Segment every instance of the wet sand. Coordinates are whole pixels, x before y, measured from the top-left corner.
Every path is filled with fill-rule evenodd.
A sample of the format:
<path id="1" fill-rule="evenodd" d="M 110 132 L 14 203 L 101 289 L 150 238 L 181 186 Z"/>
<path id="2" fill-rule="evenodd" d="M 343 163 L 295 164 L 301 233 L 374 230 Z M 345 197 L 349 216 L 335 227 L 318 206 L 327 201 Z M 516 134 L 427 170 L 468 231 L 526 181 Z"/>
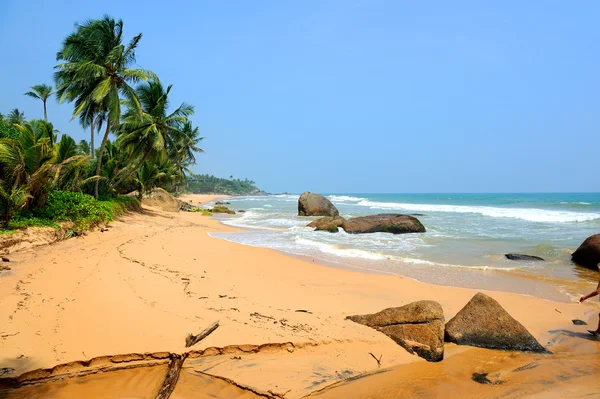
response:
<path id="1" fill-rule="evenodd" d="M 11 254 L 11 271 L 0 274 L 0 368 L 4 368 L 0 378 L 17 378 L 19 382 L 33 381 L 41 376 L 65 377 L 102 363 L 106 370 L 139 360 L 139 355 L 114 361 L 108 355 L 201 351 L 185 361 L 180 381 L 172 397 L 189 398 L 205 389 L 228 390 L 296 398 L 311 394 L 326 397 L 375 397 L 434 396 L 448 386 L 478 395 L 522 391 L 525 396 L 547 391 L 557 395 L 579 386 L 599 388 L 594 378 L 600 342 L 587 339 L 585 331 L 597 322 L 598 303 L 558 303 L 510 293 L 487 292 L 555 355 L 526 355 L 446 345 L 446 360 L 436 365 L 409 354 L 381 333 L 343 319 L 346 315 L 372 312 L 422 299 L 432 299 L 441 303 L 448 321 L 478 290 L 424 284 L 402 277 L 363 273 L 320 265 L 314 260 L 293 258 L 268 249 L 249 247 L 210 237 L 208 233 L 234 230 L 198 213 L 169 213 L 147 208 L 143 214 L 131 214 L 112 224 L 107 232 L 94 232 L 47 247 Z M 154 393 L 140 387 L 160 387 L 165 365 L 150 367 L 113 371 L 78 377 L 86 380 L 72 386 L 103 386 L 107 396 L 94 396 L 103 389 L 91 388 L 89 397 L 118 397 L 122 385 L 133 388 L 131 397 L 153 397 Z M 220 328 L 190 349 L 185 348 L 185 334 L 200 331 L 218 319 Z M 476 367 L 504 379 L 502 385 L 481 385 L 470 378 Z M 377 364 L 370 354 L 383 355 L 381 368 L 392 370 L 355 380 L 317 392 L 334 383 L 377 370 Z M 44 373 L 23 373 L 98 357 L 103 361 L 76 363 Z M 505 368 L 518 368 L 535 361 L 541 364 L 522 373 L 512 373 Z M 587 320 L 590 326 L 573 326 L 571 319 Z M 554 376 L 551 384 L 542 382 L 550 370 Z M 154 385 L 143 382 L 145 378 L 161 380 Z M 39 385 L 19 387 L 19 393 Z M 68 390 L 53 381 L 59 392 Z M 219 397 L 235 397 L 234 393 L 224 393 Z M 564 372 L 575 376 L 564 379 Z"/>

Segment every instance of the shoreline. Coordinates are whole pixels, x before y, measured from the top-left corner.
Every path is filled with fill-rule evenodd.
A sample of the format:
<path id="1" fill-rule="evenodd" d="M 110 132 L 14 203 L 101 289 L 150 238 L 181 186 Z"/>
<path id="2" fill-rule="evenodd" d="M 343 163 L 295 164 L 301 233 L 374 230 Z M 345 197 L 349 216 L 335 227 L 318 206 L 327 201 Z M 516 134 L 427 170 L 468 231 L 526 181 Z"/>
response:
<path id="1" fill-rule="evenodd" d="M 527 273 L 517 268 L 505 269 L 487 269 L 471 268 L 467 266 L 450 266 L 450 272 L 463 278 L 463 284 L 452 282 L 445 284 L 435 280 L 430 281 L 425 278 L 389 271 L 382 270 L 359 264 L 361 259 L 353 258 L 335 257 L 328 259 L 326 253 L 322 256 L 289 252 L 284 250 L 267 246 L 254 245 L 230 239 L 224 235 L 230 232 L 225 232 L 223 236 L 216 236 L 209 233 L 212 237 L 232 243 L 251 247 L 268 249 L 289 257 L 319 264 L 328 267 L 365 273 L 401 277 L 420 283 L 465 289 L 504 293 L 512 293 L 529 297 L 542 299 L 559 303 L 571 303 L 585 293 L 592 291 L 597 284 L 597 276 L 590 277 L 596 273 L 584 268 L 571 264 L 570 267 L 582 269 L 576 272 L 582 275 L 579 281 L 552 279 L 537 275 Z M 258 227 L 242 227 L 225 223 L 228 220 L 236 218 L 228 215 L 223 217 L 217 216 L 217 220 L 225 227 L 233 229 L 232 233 L 243 232 L 259 233 L 263 231 L 279 230 L 274 228 Z M 466 276 L 477 278 L 485 275 L 497 285 L 502 285 L 498 288 L 482 287 L 482 281 L 472 283 Z M 541 291 L 531 293 L 532 286 Z M 519 285 L 520 289 L 515 288 L 515 282 Z M 437 264 L 434 268 L 441 268 Z M 557 286 L 562 288 L 556 291 Z"/>
<path id="2" fill-rule="evenodd" d="M 6 376 L 16 376 L 28 371 L 73 361 L 123 353 L 184 352 L 183 339 L 186 333 L 199 331 L 215 320 L 221 319 L 220 329 L 191 349 L 223 348 L 232 345 L 258 345 L 290 342 L 299 347 L 291 352 L 286 349 L 241 356 L 242 360 L 204 358 L 198 369 L 209 368 L 222 377 L 257 388 L 261 393 L 283 386 L 290 390 L 289 397 L 299 397 L 349 377 L 374 370 L 376 365 L 368 352 L 383 353 L 382 368 L 423 362 L 374 330 L 344 320 L 346 315 L 369 313 L 423 299 L 432 299 L 441 303 L 447 321 L 479 290 L 427 284 L 399 276 L 343 269 L 312 262 L 270 249 L 242 245 L 208 235 L 212 232 L 241 231 L 196 213 L 168 213 L 145 207 L 144 214 L 128 215 L 113 224 L 106 233 L 95 232 L 83 237 L 60 242 L 49 247 L 16 253 L 12 273 L 0 276 L 0 316 L 4 321 L 4 335 L 0 342 L 0 367 L 13 368 Z M 585 333 L 585 326 L 573 326 L 570 319 L 579 318 L 593 324 L 598 310 L 597 304 L 562 303 L 510 293 L 482 290 L 496 299 L 543 344 L 557 342 L 555 331 L 571 331 L 575 334 Z M 447 359 L 467 357 L 482 350 L 446 344 Z M 319 364 L 325 378 L 307 390 L 306 380 L 317 380 L 313 373 L 314 364 Z M 591 342 L 585 353 L 598 353 L 600 348 Z M 566 345 L 580 346 L 576 337 Z M 494 357 L 498 351 L 483 350 Z M 246 358 L 256 366 L 247 366 Z"/>

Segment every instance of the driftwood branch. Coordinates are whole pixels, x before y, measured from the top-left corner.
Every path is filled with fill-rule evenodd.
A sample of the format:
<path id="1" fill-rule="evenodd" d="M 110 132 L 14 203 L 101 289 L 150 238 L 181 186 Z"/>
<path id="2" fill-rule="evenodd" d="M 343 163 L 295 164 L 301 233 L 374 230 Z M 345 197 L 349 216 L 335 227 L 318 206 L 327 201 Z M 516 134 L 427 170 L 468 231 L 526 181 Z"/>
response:
<path id="1" fill-rule="evenodd" d="M 169 368 L 166 376 L 162 386 L 155 399 L 168 399 L 175 388 L 180 374 L 181 369 L 185 360 L 188 354 L 186 353 L 182 355 L 175 354 L 171 354 L 171 360 L 169 364 Z"/>
<path id="2" fill-rule="evenodd" d="M 218 328 L 219 324 L 219 320 L 217 320 L 199 334 L 197 335 L 191 334 L 191 333 L 187 335 L 186 340 L 186 347 L 190 347 L 205 338 Z"/>
<path id="3" fill-rule="evenodd" d="M 381 359 L 383 355 L 380 356 L 379 359 L 372 353 L 370 351 L 369 353 L 376 361 L 378 365 L 378 369 L 379 368 L 381 367 Z"/>

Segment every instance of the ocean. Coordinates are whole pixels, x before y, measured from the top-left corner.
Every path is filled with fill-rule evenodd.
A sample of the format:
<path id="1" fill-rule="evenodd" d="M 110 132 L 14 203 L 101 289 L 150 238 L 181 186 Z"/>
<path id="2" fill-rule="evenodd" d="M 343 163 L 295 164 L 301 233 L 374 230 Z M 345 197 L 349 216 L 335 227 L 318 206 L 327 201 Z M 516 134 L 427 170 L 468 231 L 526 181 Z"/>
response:
<path id="1" fill-rule="evenodd" d="M 317 232 L 305 226 L 316 217 L 297 217 L 297 202 L 300 195 L 278 195 L 255 197 L 237 197 L 228 199 L 231 209 L 247 211 L 233 216 L 222 216 L 222 223 L 242 228 L 244 232 L 211 234 L 216 237 L 248 245 L 271 248 L 289 254 L 316 259 L 330 266 L 397 275 L 429 283 L 490 290 L 510 291 L 561 301 L 572 301 L 588 291 L 598 277 L 598 273 L 573 265 L 569 255 L 590 235 L 600 233 L 600 193 L 452 194 L 346 194 L 325 194 L 345 218 L 381 213 L 418 214 L 418 218 L 426 228 L 426 233 L 395 235 L 384 233 L 355 235 L 347 234 L 341 229 L 339 233 Z M 506 252 L 541 256 L 546 262 L 518 262 L 505 259 Z"/>

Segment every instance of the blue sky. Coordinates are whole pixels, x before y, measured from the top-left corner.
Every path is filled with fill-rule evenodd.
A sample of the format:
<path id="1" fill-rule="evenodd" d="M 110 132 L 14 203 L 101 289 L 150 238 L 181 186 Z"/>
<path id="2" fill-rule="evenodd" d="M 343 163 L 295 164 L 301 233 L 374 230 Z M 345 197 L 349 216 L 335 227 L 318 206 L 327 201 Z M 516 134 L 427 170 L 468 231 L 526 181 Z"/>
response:
<path id="1" fill-rule="evenodd" d="M 156 72 L 165 84 L 173 84 L 172 105 L 185 101 L 197 107 L 193 119 L 206 138 L 194 171 L 222 176 L 249 177 L 267 191 L 380 192 L 524 192 L 599 191 L 600 113 L 600 3 L 593 1 L 412 2 L 406 1 L 157 1 L 29 1 L 3 0 L 0 5 L 0 42 L 2 47 L 0 113 L 18 107 L 29 117 L 42 117 L 41 103 L 22 95 L 30 85 L 51 82 L 56 53 L 64 37 L 72 31 L 75 22 L 108 14 L 123 20 L 127 40 L 141 31 L 144 35 L 137 52 L 137 64 Z M 81 139 L 90 137 L 71 119 L 72 105 L 49 103 L 49 118 L 60 131 Z"/>

